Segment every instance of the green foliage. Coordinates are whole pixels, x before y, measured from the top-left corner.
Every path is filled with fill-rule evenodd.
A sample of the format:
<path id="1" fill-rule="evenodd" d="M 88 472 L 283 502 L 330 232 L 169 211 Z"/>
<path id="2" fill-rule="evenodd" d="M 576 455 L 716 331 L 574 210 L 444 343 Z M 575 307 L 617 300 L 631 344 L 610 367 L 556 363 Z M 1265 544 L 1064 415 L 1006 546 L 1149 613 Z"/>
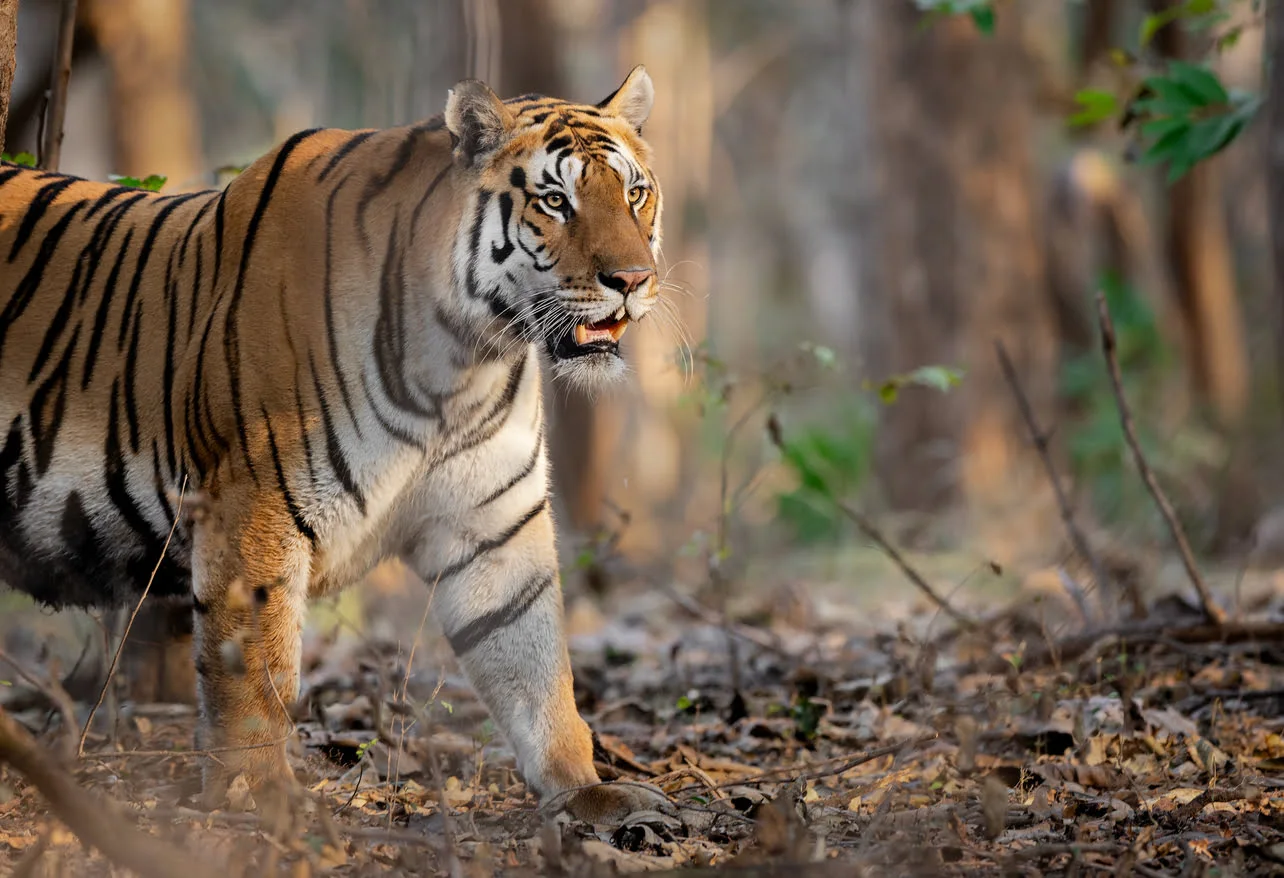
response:
<path id="1" fill-rule="evenodd" d="M 1079 90 L 1075 95 L 1075 102 L 1081 107 L 1079 111 L 1069 117 L 1068 121 L 1071 126 L 1078 127 L 1090 126 L 1114 117 L 1119 111 L 1119 102 L 1117 96 L 1111 92 L 1094 89 Z"/>
<path id="2" fill-rule="evenodd" d="M 1148 77 L 1144 81 L 1141 94 L 1129 107 L 1129 120 L 1139 126 L 1144 150 L 1143 162 L 1168 165 L 1168 181 L 1172 183 L 1181 178 L 1197 163 L 1211 157 L 1231 143 L 1253 119 L 1261 103 L 1259 96 L 1225 88 L 1216 75 L 1203 65 L 1171 61 L 1165 74 Z"/>
<path id="3" fill-rule="evenodd" d="M 901 389 L 907 386 L 919 386 L 931 388 L 947 393 L 962 381 L 963 372 L 957 368 L 938 365 L 926 365 L 917 368 L 911 372 L 888 377 L 878 384 L 878 394 L 881 401 L 886 404 L 894 404 L 898 398 Z M 868 390 L 871 386 L 867 381 L 864 386 Z"/>
<path id="4" fill-rule="evenodd" d="M 969 15 L 980 33 L 987 35 L 993 34 L 996 22 L 994 0 L 915 0 L 917 7 L 927 13 L 929 23 L 936 18 L 955 15 Z"/>
<path id="5" fill-rule="evenodd" d="M 863 483 L 872 466 L 877 418 L 873 406 L 858 406 L 839 429 L 830 429 L 814 426 L 791 432 L 784 440 L 783 461 L 799 482 L 793 490 L 778 495 L 776 499 L 778 518 L 790 527 L 799 542 L 809 544 L 833 541 L 842 535 L 846 521 L 832 500 L 850 493 Z"/>
<path id="6" fill-rule="evenodd" d="M 168 177 L 152 174 L 141 180 L 131 176 L 109 175 L 109 180 L 114 183 L 123 186 L 142 189 L 153 192 L 159 192 L 167 182 Z"/>
<path id="7" fill-rule="evenodd" d="M 1110 53 L 1123 74 L 1120 81 L 1132 81 L 1118 92 L 1096 89 L 1082 89 L 1075 94 L 1076 110 L 1067 117 L 1067 125 L 1081 128 L 1117 120 L 1121 129 L 1135 131 L 1136 153 L 1144 164 L 1166 165 L 1169 185 L 1177 181 L 1200 162 L 1210 158 L 1230 145 L 1255 118 L 1263 102 L 1260 95 L 1227 88 L 1207 64 L 1173 60 L 1156 65 L 1152 45 L 1156 36 L 1163 28 L 1178 26 L 1207 35 L 1213 52 L 1223 51 L 1237 43 L 1245 27 L 1259 22 L 1233 24 L 1232 8 L 1246 3 L 1257 14 L 1264 12 L 1265 0 L 1183 0 L 1143 17 L 1133 46 Z M 983 32 L 992 32 L 994 18 L 993 3 L 980 0 L 914 0 L 917 6 L 927 12 L 929 21 L 947 15 L 970 14 Z"/>
<path id="8" fill-rule="evenodd" d="M 1099 287 L 1105 293 L 1116 331 L 1118 361 L 1140 443 L 1153 468 L 1166 476 L 1168 490 L 1179 489 L 1197 474 L 1218 467 L 1223 449 L 1213 433 L 1196 419 L 1184 422 L 1180 431 L 1175 434 L 1165 413 L 1177 363 L 1177 353 L 1166 342 L 1152 308 L 1138 291 L 1109 272 L 1099 280 Z M 1153 506 L 1128 453 L 1106 365 L 1096 345 L 1064 363 L 1060 375 L 1061 393 L 1076 413 L 1072 426 L 1065 426 L 1063 434 L 1073 482 L 1078 492 L 1089 498 L 1099 519 L 1106 523 L 1146 521 L 1157 527 Z"/>
<path id="9" fill-rule="evenodd" d="M 37 164 L 37 157 L 31 153 L 23 151 L 15 154 L 6 153 L 0 153 L 0 161 L 3 161 L 31 168 L 35 168 Z"/>

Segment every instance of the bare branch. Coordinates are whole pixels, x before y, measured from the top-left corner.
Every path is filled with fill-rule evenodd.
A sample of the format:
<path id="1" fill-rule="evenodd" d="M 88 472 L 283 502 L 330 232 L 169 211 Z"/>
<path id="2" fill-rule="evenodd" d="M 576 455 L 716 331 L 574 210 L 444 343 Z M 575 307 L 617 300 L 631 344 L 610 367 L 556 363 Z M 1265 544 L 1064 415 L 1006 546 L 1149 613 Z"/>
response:
<path id="1" fill-rule="evenodd" d="M 1024 391 L 1014 366 L 1002 342 L 996 339 L 995 347 L 1002 371 L 1013 393 L 1020 413 L 1053 488 L 1061 518 L 1072 544 L 1077 552 L 1089 566 L 1100 589 L 1115 591 L 1118 584 L 1108 579 L 1101 562 L 1091 548 L 1086 536 L 1077 524 L 1072 507 L 1062 485 L 1050 453 L 1048 437 L 1039 426 L 1028 398 Z"/>
<path id="2" fill-rule="evenodd" d="M 184 497 L 186 493 L 187 477 L 184 476 L 170 530 L 162 547 L 161 554 L 157 561 L 140 597 L 124 628 L 96 703 L 89 713 L 79 739 L 77 755 L 83 757 L 85 743 L 96 712 L 102 704 L 106 693 L 112 682 L 124 647 L 135 619 L 148 595 L 153 582 L 169 546 L 182 513 Z"/>
<path id="3" fill-rule="evenodd" d="M 41 145 L 40 168 L 55 171 L 59 168 L 71 67 L 78 0 L 62 0 L 57 45 L 51 77 L 48 117 L 44 130 L 44 137 Z"/>
<path id="4" fill-rule="evenodd" d="M 147 878 L 216 878 L 218 870 L 186 852 L 138 829 L 119 813 L 112 803 L 81 787 L 46 754 L 27 731 L 0 708 L 0 763 L 7 763 L 32 784 L 49 803 L 51 810 L 86 845 L 96 848 L 113 863 Z"/>
<path id="5" fill-rule="evenodd" d="M 1139 444 L 1131 411 L 1125 396 L 1120 369 L 1116 353 L 1117 342 L 1114 327 L 1104 293 L 1099 290 L 1096 297 L 1103 352 L 1106 360 L 1122 428 L 1142 479 L 1167 525 L 1176 545 L 1187 574 L 1198 595 L 1202 609 L 1207 619 L 1215 625 L 1224 624 L 1226 617 L 1224 611 L 1216 605 L 1203 578 L 1196 565 L 1189 543 L 1170 503 L 1159 485 Z"/>

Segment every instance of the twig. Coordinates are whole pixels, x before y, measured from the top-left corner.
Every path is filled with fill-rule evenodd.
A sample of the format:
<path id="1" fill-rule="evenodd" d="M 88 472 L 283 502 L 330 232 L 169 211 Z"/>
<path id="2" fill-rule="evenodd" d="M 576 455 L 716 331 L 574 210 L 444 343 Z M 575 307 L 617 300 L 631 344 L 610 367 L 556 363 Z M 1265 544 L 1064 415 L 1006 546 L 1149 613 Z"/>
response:
<path id="1" fill-rule="evenodd" d="M 96 712 L 102 704 L 106 693 L 112 683 L 122 652 L 135 619 L 149 593 L 150 589 L 169 546 L 181 516 L 187 483 L 186 474 L 181 485 L 173 521 L 169 532 L 162 547 L 161 553 L 138 601 L 126 624 L 116 648 L 104 682 L 95 705 L 90 711 L 81 733 L 77 750 L 77 757 L 83 757 L 85 743 Z"/>
<path id="2" fill-rule="evenodd" d="M 940 595 L 868 518 L 832 494 L 830 498 L 839 510 L 856 524 L 857 528 L 881 550 L 895 564 L 905 577 L 940 609 L 962 626 L 970 629 L 977 627 L 978 622 L 952 606 L 944 597 Z M 782 425 L 773 413 L 768 419 L 767 428 L 770 439 L 781 453 L 785 452 Z"/>
<path id="3" fill-rule="evenodd" d="M 9 665 L 15 673 L 41 693 L 57 708 L 63 724 L 65 736 L 60 738 L 66 745 L 67 752 L 62 755 L 70 758 L 70 730 L 76 728 L 75 707 L 74 701 L 58 679 L 56 673 L 47 675 L 46 679 L 40 679 L 35 673 L 28 670 L 6 652 L 0 648 L 0 660 Z"/>
<path id="4" fill-rule="evenodd" d="M 1155 503 L 1166 523 L 1176 545 L 1187 574 L 1198 595 L 1203 613 L 1212 624 L 1220 625 L 1226 621 L 1225 613 L 1215 603 L 1197 567 L 1187 539 L 1171 505 L 1160 487 L 1138 442 L 1131 412 L 1124 392 L 1121 372 L 1116 353 L 1117 341 L 1105 294 L 1099 290 L 1096 296 L 1103 351 L 1107 363 L 1122 428 L 1141 476 Z"/>
<path id="5" fill-rule="evenodd" d="M 660 590 L 683 610 L 710 625 L 719 627 L 755 646 L 784 658 L 797 658 L 780 645 L 772 635 L 754 628 L 730 621 L 726 614 L 707 608 L 694 599 L 682 594 L 668 585 L 662 585 Z"/>
<path id="6" fill-rule="evenodd" d="M 1002 341 L 996 339 L 994 343 L 1002 371 L 1013 393 L 1019 410 L 1054 491 L 1062 521 L 1075 549 L 1089 566 L 1100 589 L 1112 589 L 1116 584 L 1108 580 L 1102 565 L 1076 521 L 1072 507 L 1066 495 L 1050 453 L 1048 436 L 1039 426 L 1028 398 L 1024 391 L 1017 373 Z"/>
<path id="7" fill-rule="evenodd" d="M 97 849 L 112 862 L 147 878 L 215 878 L 219 872 L 191 854 L 137 829 L 118 813 L 112 803 L 81 787 L 65 772 L 54 765 L 32 737 L 0 708 L 0 762 L 8 763 L 34 786 L 48 802 L 53 813 L 84 843 Z"/>
<path id="8" fill-rule="evenodd" d="M 955 608 L 927 582 L 925 578 L 909 563 L 895 546 L 876 527 L 868 518 L 844 502 L 835 498 L 835 502 L 839 510 L 855 523 L 858 529 L 879 548 L 918 589 L 944 612 L 962 626 L 969 628 L 978 627 L 976 621 Z"/>
<path id="9" fill-rule="evenodd" d="M 51 76 L 50 97 L 48 108 L 48 121 L 45 127 L 45 137 L 42 143 L 40 165 L 42 169 L 56 171 L 59 167 L 71 67 L 78 0 L 62 0 L 57 44 Z"/>
<path id="10" fill-rule="evenodd" d="M 938 734 L 932 734 L 866 751 L 851 757 L 834 766 L 798 775 L 787 769 L 770 770 L 754 777 L 743 780 L 725 782 L 718 785 L 717 790 L 735 786 L 755 785 L 760 783 L 810 781 L 822 779 L 842 774 L 856 767 L 888 755 L 898 755 L 903 751 L 937 740 Z M 770 779 L 770 775 L 787 774 L 785 778 Z"/>

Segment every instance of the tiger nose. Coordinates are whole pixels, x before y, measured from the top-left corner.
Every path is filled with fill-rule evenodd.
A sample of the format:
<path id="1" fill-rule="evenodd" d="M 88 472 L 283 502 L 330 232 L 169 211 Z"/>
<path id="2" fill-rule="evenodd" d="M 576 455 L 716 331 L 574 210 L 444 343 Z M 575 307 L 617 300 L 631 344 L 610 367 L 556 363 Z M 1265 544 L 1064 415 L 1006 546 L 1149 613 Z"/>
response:
<path id="1" fill-rule="evenodd" d="M 609 275 L 599 273 L 599 280 L 604 286 L 621 292 L 627 295 L 633 292 L 644 284 L 654 275 L 654 271 L 650 269 L 630 269 L 617 271 Z"/>

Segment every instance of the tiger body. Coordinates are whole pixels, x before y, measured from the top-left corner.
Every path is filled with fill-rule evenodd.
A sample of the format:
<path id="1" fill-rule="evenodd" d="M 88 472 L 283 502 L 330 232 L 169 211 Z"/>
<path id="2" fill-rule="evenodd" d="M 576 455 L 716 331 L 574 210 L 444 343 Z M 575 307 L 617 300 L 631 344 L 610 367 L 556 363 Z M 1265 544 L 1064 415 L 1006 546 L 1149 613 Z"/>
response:
<path id="1" fill-rule="evenodd" d="M 639 132 L 654 92 L 640 67 L 597 107 L 532 96 L 502 102 L 475 80 L 456 87 L 443 117 L 396 130 L 301 132 L 249 167 L 223 190 L 166 196 L 0 164 L 0 579 L 52 605 L 115 605 L 148 594 L 192 599 L 201 718 L 197 744 L 223 753 L 205 767 L 206 799 L 216 805 L 237 772 L 259 788 L 286 777 L 287 706 L 298 695 L 301 631 L 307 600 L 353 583 L 385 558 L 400 557 L 433 588 L 432 608 L 535 790 L 545 796 L 595 782 L 589 730 L 575 709 L 561 611 L 541 395 L 541 367 L 581 384 L 604 384 L 622 374 L 618 338 L 658 297 L 659 194 Z M 636 789 L 600 786 L 571 799 L 589 817 L 636 805 Z M 178 514 L 184 496 L 201 498 L 190 518 Z"/>

